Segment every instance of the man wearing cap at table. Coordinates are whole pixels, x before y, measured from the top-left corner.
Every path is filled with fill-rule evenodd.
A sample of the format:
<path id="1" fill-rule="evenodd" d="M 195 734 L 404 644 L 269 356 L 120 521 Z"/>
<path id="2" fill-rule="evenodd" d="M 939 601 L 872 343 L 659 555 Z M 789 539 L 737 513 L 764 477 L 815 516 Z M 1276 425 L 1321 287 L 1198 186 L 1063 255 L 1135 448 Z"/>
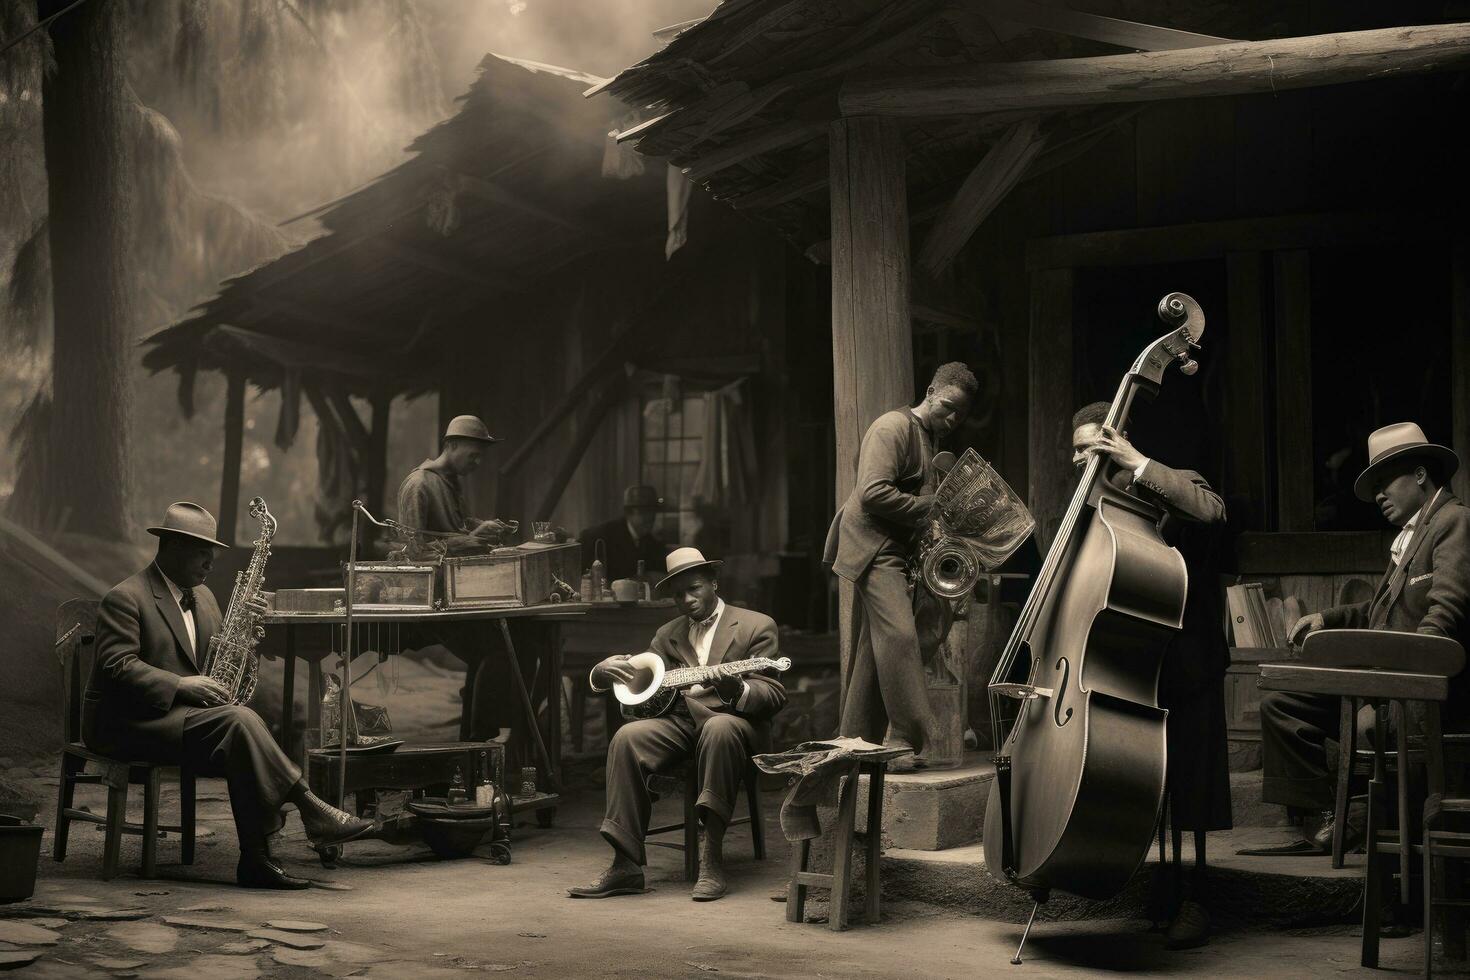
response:
<path id="1" fill-rule="evenodd" d="M 488 447 L 502 440 L 490 435 L 484 422 L 475 416 L 461 415 L 451 420 L 445 431 L 438 456 L 426 460 L 407 475 L 397 492 L 398 522 L 409 528 L 430 533 L 423 536 L 416 536 L 409 542 L 410 552 L 416 554 L 428 552 L 432 543 L 441 542 L 449 552 L 475 551 L 497 544 L 511 531 L 509 525 L 497 520 L 473 520 L 467 516 L 461 480 L 479 468 Z"/>
<path id="2" fill-rule="evenodd" d="M 623 516 L 584 530 L 578 538 L 583 546 L 583 564 L 590 564 L 595 555 L 596 544 L 600 541 L 604 544 L 605 573 L 608 581 L 636 577 L 639 560 L 644 562 L 645 574 L 652 574 L 662 567 L 670 548 L 653 536 L 654 525 L 663 503 L 654 486 L 636 485 L 625 489 L 623 496 Z"/>
<path id="3" fill-rule="evenodd" d="M 1361 603 L 1338 606 L 1300 618 L 1291 629 L 1290 642 L 1298 646 L 1309 632 L 1324 629 L 1362 628 L 1443 635 L 1470 646 L 1470 511 L 1447 489 L 1460 461 L 1452 449 L 1428 442 L 1418 424 L 1400 423 L 1378 429 L 1368 437 L 1369 464 L 1355 482 L 1354 491 L 1364 501 L 1376 502 L 1387 520 L 1401 529 L 1391 546 L 1388 567 L 1372 598 Z M 1293 807 L 1303 818 L 1303 839 L 1288 845 L 1243 852 L 1257 854 L 1330 854 L 1335 800 L 1324 741 L 1338 736 L 1339 697 L 1268 691 L 1260 707 L 1263 743 L 1264 801 Z M 1452 730 L 1463 729 L 1468 720 L 1464 673 L 1452 683 L 1447 723 Z M 1360 738 L 1372 743 L 1364 723 L 1371 719 L 1371 706 L 1359 718 Z"/>
<path id="4" fill-rule="evenodd" d="M 216 519 L 196 503 L 172 503 L 160 524 L 146 529 L 159 538 L 156 560 L 104 596 L 98 611 L 95 658 L 83 703 L 83 741 L 91 750 L 117 759 L 181 765 L 196 775 L 225 776 L 240 845 L 236 882 L 249 888 L 306 889 L 310 881 L 286 874 L 270 856 L 266 838 L 282 827 L 281 805 L 289 800 L 299 809 L 308 836 L 316 846 L 343 843 L 371 831 L 372 824 L 332 807 L 310 792 L 295 764 L 283 753 L 258 715 L 249 707 L 230 703 L 230 691 L 198 670 L 222 621 L 217 600 L 204 584 L 218 550 L 229 546 L 216 539 Z"/>
<path id="5" fill-rule="evenodd" d="M 492 436 L 484 422 L 474 415 L 460 415 L 449 421 L 437 457 L 424 461 L 404 478 L 398 492 L 398 522 L 423 534 L 404 534 L 410 557 L 433 557 L 436 543 L 452 554 L 484 551 L 502 542 L 512 528 L 499 520 L 476 520 L 467 516 L 461 480 L 478 469 L 488 448 L 501 440 Z M 440 623 L 409 631 L 409 642 L 439 643 L 466 664 L 466 680 L 461 692 L 462 703 L 460 739 L 477 741 L 495 737 L 502 728 L 509 728 L 521 710 L 505 670 L 483 669 L 491 643 L 499 644 L 498 635 L 489 634 L 483 623 Z M 535 665 L 528 649 L 523 654 L 522 670 L 532 677 Z M 519 632 L 518 624 L 512 626 L 513 633 Z"/>
<path id="6" fill-rule="evenodd" d="M 568 890 L 573 898 L 601 898 L 644 891 L 645 838 L 652 804 L 646 780 L 650 773 L 666 771 L 689 759 L 699 769 L 696 811 L 704 829 L 699 877 L 690 896 L 697 902 L 721 898 L 728 890 L 722 859 L 723 838 L 750 756 L 769 747 L 770 720 L 787 702 L 783 684 L 773 676 L 751 674 L 718 679 L 710 686 L 690 687 L 661 717 L 632 721 L 619 728 L 609 744 L 606 771 L 606 811 L 600 830 L 615 852 L 612 864 L 589 885 Z M 698 549 L 676 548 L 666 559 L 667 576 L 657 584 L 659 593 L 673 597 L 683 615 L 659 628 L 649 648 L 671 667 L 704 666 L 758 657 L 776 659 L 779 655 L 777 623 L 762 613 L 726 605 L 718 594 L 718 560 L 706 560 Z M 602 692 L 635 678 L 625 655 L 608 658 L 594 667 L 589 678 L 592 690 Z"/>

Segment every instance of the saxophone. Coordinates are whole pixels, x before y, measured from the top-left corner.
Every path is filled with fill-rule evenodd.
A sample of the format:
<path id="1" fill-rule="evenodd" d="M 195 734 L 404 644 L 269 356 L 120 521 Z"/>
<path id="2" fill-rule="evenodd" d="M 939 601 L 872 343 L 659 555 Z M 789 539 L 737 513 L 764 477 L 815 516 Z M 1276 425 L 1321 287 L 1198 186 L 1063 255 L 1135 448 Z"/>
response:
<path id="1" fill-rule="evenodd" d="M 263 499 L 257 496 L 249 502 L 249 514 L 260 522 L 260 536 L 255 542 L 254 551 L 247 568 L 237 574 L 233 591 L 220 631 L 211 640 L 202 673 L 224 686 L 230 693 L 230 704 L 245 704 L 251 699 L 257 683 L 259 659 L 255 649 L 264 632 L 258 607 L 266 562 L 270 554 L 270 544 L 277 526 Z"/>

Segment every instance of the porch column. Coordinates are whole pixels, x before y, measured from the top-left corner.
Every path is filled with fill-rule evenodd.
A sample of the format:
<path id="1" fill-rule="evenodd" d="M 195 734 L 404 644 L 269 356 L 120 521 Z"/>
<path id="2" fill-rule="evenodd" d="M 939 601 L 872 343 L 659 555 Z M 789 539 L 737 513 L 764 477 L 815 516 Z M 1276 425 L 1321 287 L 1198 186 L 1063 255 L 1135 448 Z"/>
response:
<path id="1" fill-rule="evenodd" d="M 233 545 L 236 539 L 242 460 L 244 413 L 243 409 L 246 379 L 242 373 L 232 372 L 227 377 L 227 392 L 224 421 L 224 445 L 220 503 L 218 517 L 218 533 L 221 541 Z"/>
<path id="2" fill-rule="evenodd" d="M 834 121 L 829 132 L 830 165 L 833 368 L 836 451 L 835 496 L 839 508 L 854 488 L 859 445 L 867 426 L 881 413 L 910 403 L 915 395 L 909 306 L 910 276 L 909 233 L 904 151 L 897 122 L 887 118 L 856 117 Z M 842 678 L 845 686 L 851 652 L 851 587 L 839 581 Z"/>
<path id="3" fill-rule="evenodd" d="M 1073 320 L 1074 272 L 1069 268 L 1039 269 L 1032 273 L 1028 353 L 1028 480 L 1027 501 L 1037 523 L 1036 534 L 1038 547 L 1044 555 L 1065 512 L 1075 481 L 1071 459 L 1071 418 L 1078 406 L 1074 390 Z"/>

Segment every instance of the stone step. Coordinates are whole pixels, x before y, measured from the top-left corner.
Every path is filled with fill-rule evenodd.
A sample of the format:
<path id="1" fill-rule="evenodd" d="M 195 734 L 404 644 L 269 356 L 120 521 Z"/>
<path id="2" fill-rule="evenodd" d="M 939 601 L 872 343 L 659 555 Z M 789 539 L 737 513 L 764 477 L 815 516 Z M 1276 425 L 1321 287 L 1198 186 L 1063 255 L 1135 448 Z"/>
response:
<path id="1" fill-rule="evenodd" d="M 884 782 L 883 847 L 938 851 L 975 843 L 981 839 L 986 804 L 995 772 L 987 753 L 969 752 L 961 768 L 886 774 Z M 865 775 L 861 782 L 858 804 L 858 830 L 865 832 L 868 779 Z"/>
<path id="2" fill-rule="evenodd" d="M 1327 857 L 1252 858 L 1235 855 L 1236 849 L 1288 842 L 1291 833 L 1271 828 L 1249 828 L 1208 834 L 1208 888 L 1204 901 L 1213 919 L 1223 925 L 1267 925 L 1275 927 L 1298 927 L 1352 921 L 1358 913 L 1363 887 L 1363 855 L 1349 855 L 1345 869 L 1333 870 Z M 981 843 L 941 851 L 895 848 L 884 851 L 882 877 L 885 897 L 914 899 L 984 918 L 1023 923 L 1032 903 L 1024 892 L 988 874 Z M 1056 921 L 1119 918 L 1150 918 L 1149 899 L 1151 882 L 1159 871 L 1157 847 L 1123 893 L 1103 903 L 1055 892 L 1044 907 L 1037 921 Z M 1183 850 L 1186 869 L 1193 863 L 1193 843 L 1187 840 Z"/>

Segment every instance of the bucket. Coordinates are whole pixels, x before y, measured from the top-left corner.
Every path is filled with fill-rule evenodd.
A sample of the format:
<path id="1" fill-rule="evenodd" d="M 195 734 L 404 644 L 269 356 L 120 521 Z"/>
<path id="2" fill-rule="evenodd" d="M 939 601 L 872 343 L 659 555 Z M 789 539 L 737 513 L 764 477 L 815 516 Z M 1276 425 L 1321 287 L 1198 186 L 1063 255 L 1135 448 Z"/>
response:
<path id="1" fill-rule="evenodd" d="M 0 814 L 0 902 L 14 902 L 30 898 L 34 891 L 43 827 L 26 823 L 17 817 Z"/>

